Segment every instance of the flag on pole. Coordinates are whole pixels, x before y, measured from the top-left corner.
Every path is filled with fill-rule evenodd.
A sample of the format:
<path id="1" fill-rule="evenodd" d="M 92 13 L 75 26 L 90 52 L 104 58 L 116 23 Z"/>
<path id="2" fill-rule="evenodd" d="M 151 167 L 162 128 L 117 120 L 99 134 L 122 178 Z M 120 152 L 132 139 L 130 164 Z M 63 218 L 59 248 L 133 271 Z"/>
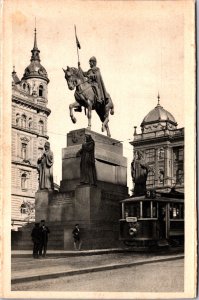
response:
<path id="1" fill-rule="evenodd" d="M 76 44 L 79 49 L 81 49 L 81 47 L 76 33 L 76 25 L 75 28 L 75 34 L 76 40 Z"/>

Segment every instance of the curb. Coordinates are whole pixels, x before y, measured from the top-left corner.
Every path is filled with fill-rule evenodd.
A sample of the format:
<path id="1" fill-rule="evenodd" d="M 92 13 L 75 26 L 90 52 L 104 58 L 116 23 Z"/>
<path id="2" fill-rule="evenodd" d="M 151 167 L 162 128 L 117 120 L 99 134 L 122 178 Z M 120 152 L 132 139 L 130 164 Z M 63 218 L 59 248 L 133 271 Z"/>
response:
<path id="1" fill-rule="evenodd" d="M 119 248 L 121 249 L 105 249 L 91 250 L 71 251 L 65 251 L 61 252 L 59 251 L 55 252 L 51 252 L 51 250 L 48 251 L 47 255 L 48 259 L 50 257 L 56 258 L 65 257 L 88 256 L 99 255 L 115 253 L 140 253 L 140 250 L 134 251 L 130 248 L 123 248 L 125 249 Z M 162 255 L 174 254 L 176 255 L 180 253 L 184 253 L 184 249 L 183 248 L 180 248 L 176 249 L 172 249 L 165 251 L 164 249 L 160 249 L 157 251 L 153 251 L 149 253 L 152 253 Z M 14 258 L 27 258 L 32 257 L 32 251 L 31 251 L 28 253 L 20 253 L 20 250 L 19 253 L 11 253 L 11 257 Z"/>
<path id="2" fill-rule="evenodd" d="M 70 271 L 66 271 L 48 274 L 29 276 L 30 277 L 15 278 L 11 279 L 11 284 L 21 283 L 49 279 L 61 277 L 77 275 L 95 272 L 110 270 L 118 269 L 122 268 L 135 266 L 152 263 L 170 261 L 174 260 L 183 259 L 185 255 L 175 255 L 177 256 L 161 258 L 156 259 L 142 260 L 136 262 L 119 264 L 101 266 L 74 270 Z"/>
<path id="3" fill-rule="evenodd" d="M 130 250 L 128 249 L 108 249 L 104 250 L 88 250 L 74 251 L 56 252 L 49 252 L 47 253 L 47 257 L 64 257 L 81 256 L 86 256 L 99 255 L 115 253 L 119 253 L 130 252 Z M 11 257 L 14 258 L 23 258 L 32 257 L 32 251 L 29 252 L 31 253 L 11 253 Z"/>

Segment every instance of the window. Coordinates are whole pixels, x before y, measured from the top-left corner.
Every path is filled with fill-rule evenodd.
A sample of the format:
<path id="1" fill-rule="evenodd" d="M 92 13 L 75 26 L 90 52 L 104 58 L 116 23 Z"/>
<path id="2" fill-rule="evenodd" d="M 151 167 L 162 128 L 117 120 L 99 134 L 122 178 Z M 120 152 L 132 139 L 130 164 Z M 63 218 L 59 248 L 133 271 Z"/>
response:
<path id="1" fill-rule="evenodd" d="M 30 85 L 28 83 L 27 88 L 29 95 L 30 93 Z"/>
<path id="2" fill-rule="evenodd" d="M 155 175 L 153 171 L 151 171 L 148 173 L 147 180 L 147 184 L 146 182 L 147 187 L 153 187 L 155 184 Z M 150 167 L 152 167 L 151 165 Z"/>
<path id="3" fill-rule="evenodd" d="M 26 204 L 24 202 L 21 204 L 21 208 L 20 211 L 21 209 L 21 214 L 26 214 L 26 209 L 27 211 Z"/>
<path id="4" fill-rule="evenodd" d="M 26 88 L 26 84 L 24 82 L 23 87 L 24 91 Z"/>
<path id="5" fill-rule="evenodd" d="M 44 134 L 44 123 L 41 119 L 39 122 L 39 132 L 40 134 Z"/>
<path id="6" fill-rule="evenodd" d="M 42 97 L 43 97 L 43 91 L 44 89 L 42 85 L 40 85 L 39 88 L 39 96 Z"/>
<path id="7" fill-rule="evenodd" d="M 26 126 L 26 116 L 24 115 L 22 115 L 21 120 L 21 127 L 25 128 Z"/>
<path id="8" fill-rule="evenodd" d="M 184 182 L 184 173 L 182 169 L 178 169 L 176 172 L 176 184 L 183 184 Z"/>
<path id="9" fill-rule="evenodd" d="M 182 147 L 177 147 L 173 149 L 173 157 L 174 161 L 173 170 L 173 175 L 176 184 L 180 184 L 180 185 L 184 183 L 184 148 Z"/>
<path id="10" fill-rule="evenodd" d="M 146 201 L 145 203 L 143 200 L 142 204 L 143 202 L 143 218 L 151 218 L 151 206 L 150 203 L 151 205 L 150 201 Z"/>
<path id="11" fill-rule="evenodd" d="M 18 114 L 16 114 L 16 125 L 19 126 L 20 124 L 19 125 L 20 119 L 20 115 Z"/>
<path id="12" fill-rule="evenodd" d="M 159 183 L 162 184 L 164 183 L 164 170 L 163 169 L 159 169 L 159 177 L 158 175 L 159 179 Z"/>
<path id="13" fill-rule="evenodd" d="M 184 161 L 184 149 L 181 147 L 178 147 L 174 148 L 173 152 L 174 154 L 174 161 Z"/>
<path id="14" fill-rule="evenodd" d="M 125 219 L 127 217 L 140 217 L 140 203 L 138 202 L 136 203 L 125 204 L 124 215 Z"/>
<path id="15" fill-rule="evenodd" d="M 27 158 L 27 144 L 26 143 L 22 143 L 21 148 L 21 156 L 23 160 L 26 160 Z"/>
<path id="16" fill-rule="evenodd" d="M 184 219 L 184 209 L 183 204 L 178 204 L 180 203 L 174 204 L 176 203 L 171 203 L 170 206 L 170 219 Z"/>
<path id="17" fill-rule="evenodd" d="M 161 147 L 158 151 L 158 160 L 163 160 L 164 158 L 164 149 L 162 148 Z"/>
<path id="18" fill-rule="evenodd" d="M 29 118 L 28 122 L 28 126 L 30 130 L 32 127 L 32 118 Z"/>
<path id="19" fill-rule="evenodd" d="M 146 162 L 154 162 L 155 160 L 155 149 L 149 149 L 145 151 L 145 156 Z"/>
<path id="20" fill-rule="evenodd" d="M 25 173 L 24 172 L 21 176 L 21 189 L 23 190 L 27 189 L 27 174 Z"/>

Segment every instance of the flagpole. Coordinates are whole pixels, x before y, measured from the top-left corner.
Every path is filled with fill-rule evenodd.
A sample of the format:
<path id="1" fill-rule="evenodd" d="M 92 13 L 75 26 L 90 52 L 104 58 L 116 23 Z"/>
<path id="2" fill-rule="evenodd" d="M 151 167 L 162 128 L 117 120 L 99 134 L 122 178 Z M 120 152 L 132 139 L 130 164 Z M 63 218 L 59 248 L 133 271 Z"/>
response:
<path id="1" fill-rule="evenodd" d="M 79 57 L 79 52 L 77 42 L 77 36 L 76 29 L 76 25 L 74 25 L 75 31 L 76 45 L 77 50 L 78 62 L 78 66 L 80 62 Z"/>

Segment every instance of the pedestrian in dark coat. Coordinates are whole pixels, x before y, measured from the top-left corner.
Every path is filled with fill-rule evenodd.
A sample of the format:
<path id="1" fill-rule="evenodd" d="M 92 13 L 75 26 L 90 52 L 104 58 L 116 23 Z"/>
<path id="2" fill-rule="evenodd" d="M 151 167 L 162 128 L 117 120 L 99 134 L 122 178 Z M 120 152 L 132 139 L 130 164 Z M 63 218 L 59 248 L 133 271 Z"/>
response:
<path id="1" fill-rule="evenodd" d="M 33 229 L 32 230 L 31 235 L 33 243 L 33 256 L 34 258 L 38 258 L 39 256 L 39 252 L 41 241 L 41 231 L 39 225 L 39 223 L 35 223 L 35 225 Z"/>
<path id="2" fill-rule="evenodd" d="M 77 250 L 81 250 L 82 241 L 80 235 L 80 233 L 79 224 L 76 224 L 75 227 L 72 232 L 74 240 L 74 249 Z"/>
<path id="3" fill-rule="evenodd" d="M 39 256 L 43 256 L 44 257 L 46 256 L 47 248 L 48 239 L 48 235 L 50 232 L 49 228 L 45 225 L 45 220 L 41 220 L 40 233 L 41 231 L 41 240 L 39 252 Z"/>

